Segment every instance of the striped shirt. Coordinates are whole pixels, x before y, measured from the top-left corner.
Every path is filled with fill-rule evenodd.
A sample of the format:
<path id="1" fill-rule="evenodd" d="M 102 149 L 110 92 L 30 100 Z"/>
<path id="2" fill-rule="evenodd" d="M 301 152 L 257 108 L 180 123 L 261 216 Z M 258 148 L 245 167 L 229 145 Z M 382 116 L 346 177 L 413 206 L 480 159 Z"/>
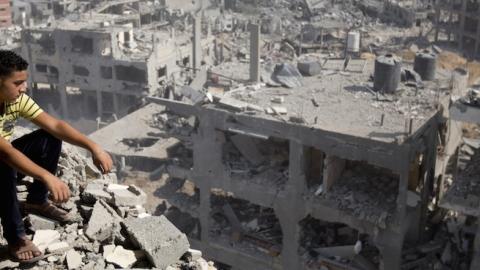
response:
<path id="1" fill-rule="evenodd" d="M 33 120 L 44 111 L 37 105 L 35 101 L 25 94 L 22 94 L 18 99 L 13 102 L 9 102 L 3 103 L 4 108 L 3 113 L 0 117 L 0 135 L 5 139 L 9 141 L 13 133 L 16 121 L 20 116 L 28 120 Z"/>

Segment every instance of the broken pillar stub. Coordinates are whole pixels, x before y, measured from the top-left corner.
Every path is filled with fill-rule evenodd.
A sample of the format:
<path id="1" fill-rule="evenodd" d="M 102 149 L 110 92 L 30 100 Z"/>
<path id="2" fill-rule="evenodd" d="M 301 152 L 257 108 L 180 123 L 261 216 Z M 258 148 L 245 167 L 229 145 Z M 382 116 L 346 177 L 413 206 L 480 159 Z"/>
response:
<path id="1" fill-rule="evenodd" d="M 259 82 L 260 80 L 260 25 L 258 24 L 250 24 L 249 23 L 248 28 L 250 32 L 250 72 L 249 70 L 250 77 L 250 81 L 253 82 Z"/>
<path id="2" fill-rule="evenodd" d="M 113 237 L 115 230 L 120 230 L 120 223 L 119 223 L 121 219 L 118 215 L 113 208 L 110 207 L 107 203 L 102 200 L 98 200 L 95 204 L 86 230 L 85 235 L 91 239 L 101 242 Z"/>
<path id="3" fill-rule="evenodd" d="M 319 62 L 310 61 L 307 61 L 303 62 L 299 62 L 297 63 L 297 67 L 300 72 L 303 76 L 313 76 L 317 75 L 321 73 L 321 66 Z"/>
<path id="4" fill-rule="evenodd" d="M 130 240 L 138 245 L 146 254 L 148 259 L 155 267 L 163 269 L 179 260 L 179 258 L 191 247 L 185 234 L 179 230 L 164 216 L 150 216 L 152 217 L 138 218 L 128 218 L 122 222 L 124 225 L 130 237 Z"/>

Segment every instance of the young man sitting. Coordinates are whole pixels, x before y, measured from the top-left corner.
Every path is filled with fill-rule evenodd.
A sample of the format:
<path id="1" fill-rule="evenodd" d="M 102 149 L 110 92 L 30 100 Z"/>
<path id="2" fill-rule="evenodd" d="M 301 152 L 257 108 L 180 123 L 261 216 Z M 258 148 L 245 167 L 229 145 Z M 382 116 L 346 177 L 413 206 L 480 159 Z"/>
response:
<path id="1" fill-rule="evenodd" d="M 28 63 L 18 55 L 10 51 L 0 50 L 0 206 L 0 216 L 5 239 L 8 241 L 9 251 L 14 258 L 21 262 L 30 262 L 41 257 L 41 253 L 38 249 L 26 236 L 16 192 L 17 179 L 27 175 L 34 177 L 34 182 L 28 186 L 28 197 L 23 207 L 26 212 L 34 213 L 54 219 L 61 222 L 69 222 L 69 217 L 65 211 L 55 206 L 48 198 L 55 203 L 67 202 L 71 194 L 67 185 L 55 176 L 61 148 L 62 140 L 84 148 L 90 151 L 95 165 L 104 173 L 110 172 L 112 165 L 112 159 L 102 148 L 65 122 L 57 119 L 45 112 L 26 93 Z M 9 143 L 16 121 L 20 116 L 29 120 L 41 128 Z"/>

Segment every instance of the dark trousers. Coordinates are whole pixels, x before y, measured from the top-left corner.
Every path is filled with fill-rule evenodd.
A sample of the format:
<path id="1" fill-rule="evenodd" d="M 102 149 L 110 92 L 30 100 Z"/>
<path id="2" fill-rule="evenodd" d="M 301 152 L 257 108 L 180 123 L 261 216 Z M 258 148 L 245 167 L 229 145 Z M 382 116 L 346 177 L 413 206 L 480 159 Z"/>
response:
<path id="1" fill-rule="evenodd" d="M 0 215 L 3 232 L 5 238 L 9 244 L 14 244 L 21 237 L 25 235 L 25 231 L 17 197 L 17 192 L 16 188 L 17 180 L 25 177 L 2 161 L 0 161 Z M 40 129 L 19 138 L 13 141 L 12 145 L 35 163 L 54 174 L 56 170 L 61 150 L 62 141 L 54 137 L 45 131 Z M 27 203 L 42 204 L 46 202 L 48 197 L 48 190 L 43 183 L 36 179 L 28 187 Z"/>

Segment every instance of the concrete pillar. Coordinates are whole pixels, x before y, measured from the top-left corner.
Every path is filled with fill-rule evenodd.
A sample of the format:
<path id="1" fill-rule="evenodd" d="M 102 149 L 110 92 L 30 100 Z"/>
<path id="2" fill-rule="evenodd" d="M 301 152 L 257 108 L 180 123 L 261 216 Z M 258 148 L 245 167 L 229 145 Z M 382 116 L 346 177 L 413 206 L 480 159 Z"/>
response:
<path id="1" fill-rule="evenodd" d="M 339 179 L 343 172 L 345 168 L 346 163 L 344 159 L 339 158 L 335 156 L 326 156 L 324 162 L 323 183 L 324 190 L 328 192 L 336 181 Z"/>
<path id="2" fill-rule="evenodd" d="M 283 236 L 281 256 L 282 264 L 282 269 L 302 269 L 300 257 L 298 253 L 300 242 L 301 227 L 299 223 L 306 215 L 303 205 L 303 199 L 302 195 L 307 190 L 305 168 L 307 163 L 306 158 L 307 148 L 301 144 L 290 140 L 289 167 L 289 179 L 286 185 L 285 190 L 287 191 L 286 198 L 277 201 L 275 205 L 275 213 L 279 220 L 282 230 Z"/>
<path id="3" fill-rule="evenodd" d="M 62 85 L 61 85 L 57 88 L 59 91 L 60 95 L 61 107 L 62 111 L 62 115 L 64 119 L 68 119 L 69 118 L 68 103 L 67 99 L 66 86 Z"/>
<path id="4" fill-rule="evenodd" d="M 467 2 L 468 1 L 464 0 L 462 2 L 462 7 L 460 13 L 460 28 L 458 31 L 459 38 L 458 42 L 458 46 L 459 50 L 463 50 L 464 46 L 464 41 L 465 23 L 465 15 L 467 7 Z"/>
<path id="5" fill-rule="evenodd" d="M 449 43 L 451 40 L 451 28 L 448 26 L 451 26 L 453 21 L 453 11 L 451 10 L 449 10 L 449 21 L 447 29 L 448 39 Z"/>
<path id="6" fill-rule="evenodd" d="M 100 117 L 102 116 L 103 112 L 102 96 L 102 92 L 98 90 L 96 91 L 97 105 L 97 116 Z"/>
<path id="7" fill-rule="evenodd" d="M 114 114 L 117 114 L 115 115 L 120 116 L 119 108 L 118 95 L 116 93 L 112 93 L 113 102 Z"/>
<path id="8" fill-rule="evenodd" d="M 477 22 L 477 30 L 475 38 L 474 58 L 479 57 L 480 57 L 479 53 L 480 39 L 480 7 L 478 11 Z"/>
<path id="9" fill-rule="evenodd" d="M 259 82 L 260 80 L 260 25 L 258 24 L 249 24 L 248 28 L 250 32 L 250 81 L 253 82 Z"/>
<path id="10" fill-rule="evenodd" d="M 400 270 L 401 268 L 402 258 L 403 236 L 397 233 L 390 231 L 382 231 L 377 234 L 374 240 L 377 247 L 380 251 L 382 259 L 380 263 L 379 270 Z"/>
<path id="11" fill-rule="evenodd" d="M 434 41 L 437 42 L 438 42 L 439 33 L 440 29 L 440 15 L 441 13 L 439 5 L 438 3 L 435 9 L 435 36 Z"/>
<path id="12" fill-rule="evenodd" d="M 218 38 L 215 38 L 214 41 L 214 53 L 215 63 L 217 66 L 220 62 L 219 55 L 219 50 L 220 52 L 219 47 L 220 47 L 219 44 Z"/>
<path id="13" fill-rule="evenodd" d="M 400 224 L 405 221 L 407 210 L 407 196 L 409 180 L 410 172 L 410 162 L 409 147 L 405 147 L 403 153 L 399 157 L 400 164 L 399 169 L 399 177 L 397 203 L 396 223 Z"/>
<path id="14" fill-rule="evenodd" d="M 201 63 L 202 56 L 201 39 L 201 18 L 200 16 L 196 16 L 194 17 L 193 30 L 192 49 L 193 61 L 193 70 L 195 74 L 197 70 L 200 67 Z"/>
<path id="15" fill-rule="evenodd" d="M 201 228 L 201 240 L 203 244 L 208 245 L 210 241 L 209 240 L 210 215 L 211 209 L 210 201 L 211 193 L 211 188 L 215 186 L 215 181 L 223 181 L 227 177 L 225 169 L 222 162 L 222 150 L 225 139 L 224 134 L 218 131 L 211 125 L 212 119 L 200 119 L 200 124 L 197 135 L 193 138 L 194 142 L 193 147 L 193 178 L 200 191 L 199 220 Z"/>

